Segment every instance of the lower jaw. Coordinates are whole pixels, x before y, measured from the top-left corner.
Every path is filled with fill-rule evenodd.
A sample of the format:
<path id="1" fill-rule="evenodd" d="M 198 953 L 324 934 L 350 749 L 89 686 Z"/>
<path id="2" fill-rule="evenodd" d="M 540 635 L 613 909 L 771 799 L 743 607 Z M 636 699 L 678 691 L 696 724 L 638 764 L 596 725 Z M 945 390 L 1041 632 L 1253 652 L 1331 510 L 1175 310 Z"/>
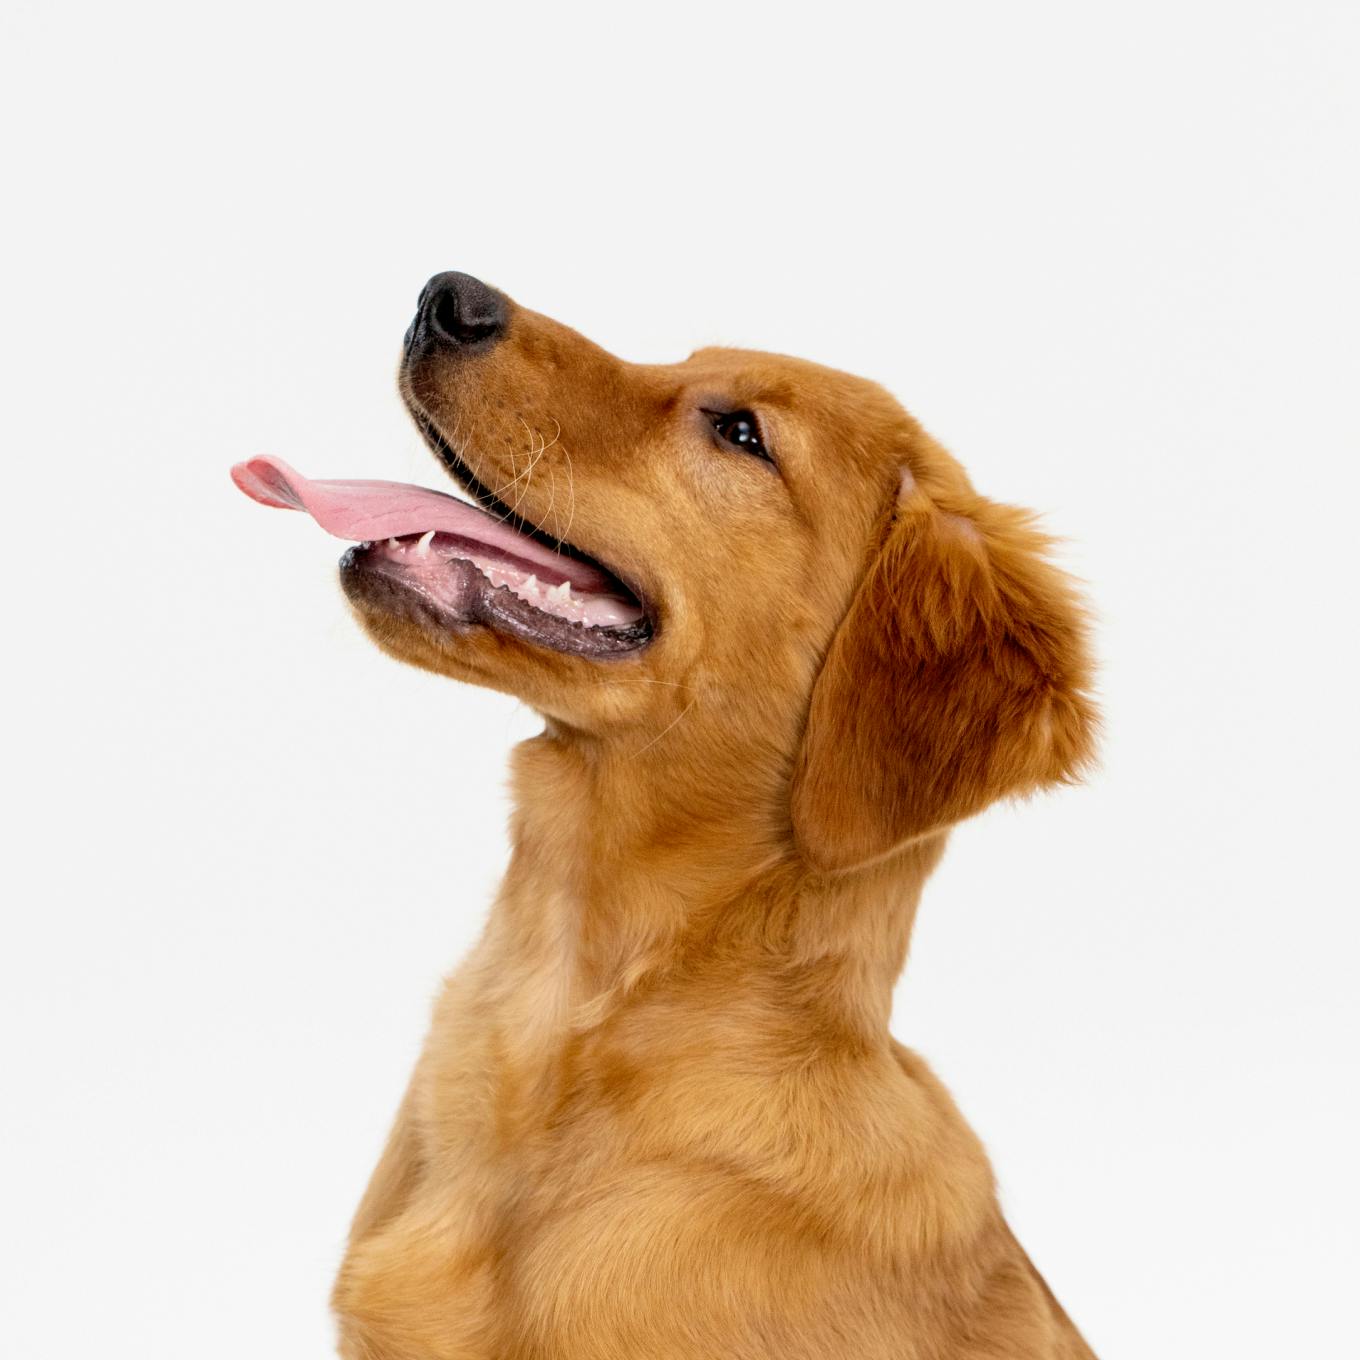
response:
<path id="1" fill-rule="evenodd" d="M 495 588 L 471 561 L 450 560 L 438 596 L 410 576 L 400 564 L 379 556 L 365 544 L 350 548 L 339 561 L 342 586 L 351 602 L 377 613 L 411 622 L 439 642 L 481 626 L 548 650 L 591 659 L 623 658 L 644 649 L 651 640 L 652 628 L 646 620 L 623 627 L 592 627 L 564 620 L 533 607 L 509 591 Z"/>

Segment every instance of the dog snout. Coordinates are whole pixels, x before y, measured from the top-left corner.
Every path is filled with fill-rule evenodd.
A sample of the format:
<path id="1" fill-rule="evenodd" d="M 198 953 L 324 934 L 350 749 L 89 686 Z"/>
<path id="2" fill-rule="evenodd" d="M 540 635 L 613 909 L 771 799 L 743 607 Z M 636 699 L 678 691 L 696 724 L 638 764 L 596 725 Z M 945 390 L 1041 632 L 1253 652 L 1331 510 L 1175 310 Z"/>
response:
<path id="1" fill-rule="evenodd" d="M 423 346 L 458 349 L 487 346 L 499 340 L 505 333 L 510 312 L 505 297 L 477 279 L 464 273 L 451 271 L 435 275 L 425 286 L 420 296 L 416 316 L 406 337 L 407 349 Z"/>

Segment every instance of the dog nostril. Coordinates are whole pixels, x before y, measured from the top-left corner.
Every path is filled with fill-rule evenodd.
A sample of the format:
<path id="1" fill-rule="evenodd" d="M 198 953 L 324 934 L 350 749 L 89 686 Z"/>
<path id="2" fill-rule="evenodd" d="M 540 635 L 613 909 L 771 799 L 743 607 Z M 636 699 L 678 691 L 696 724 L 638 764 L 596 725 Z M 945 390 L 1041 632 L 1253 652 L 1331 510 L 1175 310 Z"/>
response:
<path id="1" fill-rule="evenodd" d="M 460 315 L 456 297 L 448 292 L 440 296 L 434 307 L 432 319 L 436 327 L 452 340 L 465 342 L 476 339 L 485 328 L 467 324 Z"/>
<path id="2" fill-rule="evenodd" d="M 466 275 L 452 273 L 436 277 L 428 286 L 422 305 L 430 330 L 443 339 L 456 345 L 469 345 L 499 337 L 505 330 L 507 315 L 505 300 L 497 293 L 479 281 Z"/>

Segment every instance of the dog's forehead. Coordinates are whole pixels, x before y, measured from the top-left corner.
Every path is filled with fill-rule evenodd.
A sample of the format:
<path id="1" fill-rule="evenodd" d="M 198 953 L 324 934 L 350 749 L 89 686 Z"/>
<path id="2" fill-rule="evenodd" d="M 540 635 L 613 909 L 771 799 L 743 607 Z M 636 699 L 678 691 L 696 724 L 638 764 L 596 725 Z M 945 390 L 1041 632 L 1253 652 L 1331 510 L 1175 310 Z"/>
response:
<path id="1" fill-rule="evenodd" d="M 739 348 L 709 347 L 698 350 L 671 368 L 678 380 L 693 386 L 708 386 L 727 391 L 747 403 L 815 416 L 897 422 L 907 417 L 899 403 L 876 382 L 795 356 Z"/>

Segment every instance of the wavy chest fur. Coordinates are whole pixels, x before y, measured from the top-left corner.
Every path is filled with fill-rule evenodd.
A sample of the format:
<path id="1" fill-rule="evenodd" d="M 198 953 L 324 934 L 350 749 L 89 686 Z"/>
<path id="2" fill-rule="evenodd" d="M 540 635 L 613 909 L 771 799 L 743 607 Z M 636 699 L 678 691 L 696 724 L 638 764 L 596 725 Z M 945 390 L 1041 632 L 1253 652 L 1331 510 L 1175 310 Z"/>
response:
<path id="1" fill-rule="evenodd" d="M 709 836 L 706 863 L 694 863 L 669 839 L 621 850 L 592 832 L 587 788 L 559 796 L 580 770 L 540 751 L 511 866 L 482 940 L 447 985 L 388 1147 L 358 1213 L 335 1295 L 344 1355 L 367 1360 L 603 1360 L 607 1357 L 817 1357 L 1055 1356 L 1083 1354 L 996 1210 L 990 1169 L 976 1140 L 926 1066 L 887 1035 L 887 1012 L 921 882 L 940 853 L 936 844 L 869 883 L 818 889 L 758 853 L 759 833 L 742 827 L 741 867 Z"/>

